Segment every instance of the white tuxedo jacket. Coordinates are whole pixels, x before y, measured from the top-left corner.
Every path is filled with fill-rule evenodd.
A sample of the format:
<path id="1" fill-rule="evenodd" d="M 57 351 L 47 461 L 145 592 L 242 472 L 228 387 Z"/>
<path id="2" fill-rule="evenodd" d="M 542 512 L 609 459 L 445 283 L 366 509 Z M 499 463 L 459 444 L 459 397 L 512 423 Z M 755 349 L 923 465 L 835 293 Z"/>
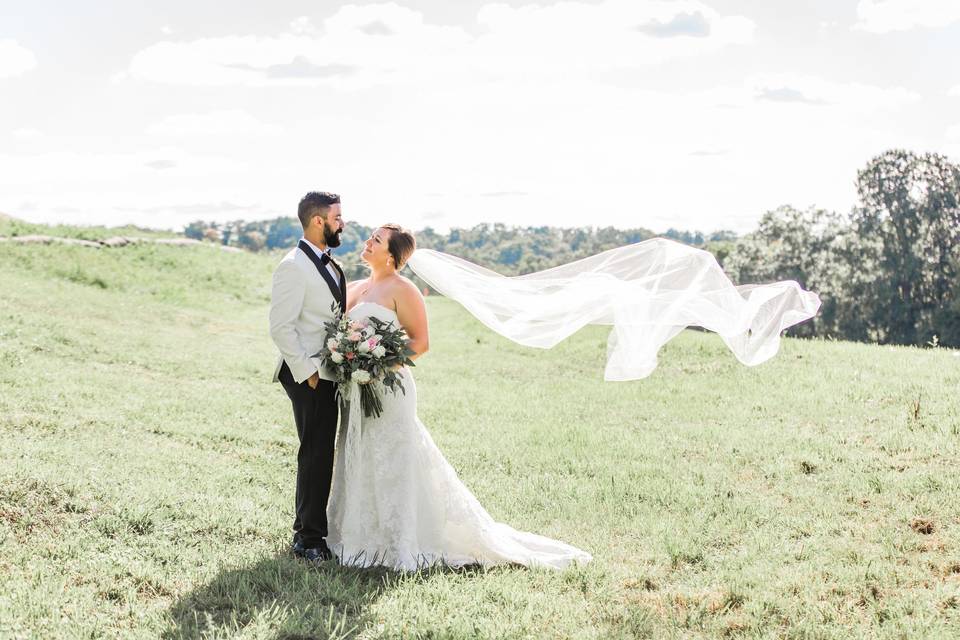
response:
<path id="1" fill-rule="evenodd" d="M 270 334 L 280 353 L 274 370 L 273 381 L 276 382 L 283 362 L 286 361 L 295 381 L 299 383 L 310 377 L 314 372 L 318 372 L 321 379 L 334 380 L 333 374 L 322 365 L 320 359 L 311 357 L 321 349 L 325 336 L 324 323 L 333 320 L 334 313 L 331 307 L 337 300 L 331 287 L 308 256 L 299 248 L 294 248 L 281 261 L 274 271 L 272 282 L 271 303 L 269 316 Z M 345 281 L 341 278 L 336 288 Z"/>

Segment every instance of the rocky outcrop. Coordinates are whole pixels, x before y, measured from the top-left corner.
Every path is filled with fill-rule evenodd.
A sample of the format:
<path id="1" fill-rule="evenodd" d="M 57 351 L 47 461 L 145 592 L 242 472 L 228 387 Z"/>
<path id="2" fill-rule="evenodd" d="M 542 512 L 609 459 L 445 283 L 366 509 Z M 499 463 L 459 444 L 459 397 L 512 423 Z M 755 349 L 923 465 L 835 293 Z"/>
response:
<path id="1" fill-rule="evenodd" d="M 241 252 L 242 250 L 236 247 L 215 244 L 188 238 L 149 238 L 116 236 L 100 240 L 87 240 L 54 236 L 38 235 L 22 235 L 24 236 L 0 237 L 0 242 L 8 242 L 20 244 L 61 244 L 83 246 L 94 248 L 114 248 L 127 246 L 133 244 L 147 243 L 186 246 L 197 246 L 217 247 L 222 250 L 232 252 Z"/>
<path id="2" fill-rule="evenodd" d="M 50 244 L 55 243 L 94 247 L 98 248 L 102 245 L 98 242 L 72 238 L 65 238 L 40 235 L 22 235 L 24 236 L 4 237 L 0 237 L 0 241 L 5 241 L 22 244 Z"/>

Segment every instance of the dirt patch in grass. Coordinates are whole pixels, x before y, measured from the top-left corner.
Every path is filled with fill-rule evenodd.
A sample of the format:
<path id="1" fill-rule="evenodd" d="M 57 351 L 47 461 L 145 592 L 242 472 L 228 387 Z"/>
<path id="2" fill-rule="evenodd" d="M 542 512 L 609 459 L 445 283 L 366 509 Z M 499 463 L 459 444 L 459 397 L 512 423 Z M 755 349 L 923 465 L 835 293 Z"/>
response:
<path id="1" fill-rule="evenodd" d="M 917 517 L 912 520 L 910 526 L 916 532 L 925 535 L 933 534 L 936 529 L 935 523 L 932 519 Z"/>
<path id="2" fill-rule="evenodd" d="M 71 517 L 89 513 L 96 508 L 89 498 L 81 495 L 73 488 L 31 478 L 5 478 L 0 481 L 0 519 L 9 526 L 18 542 L 22 542 L 39 533 L 57 533 L 64 522 Z"/>

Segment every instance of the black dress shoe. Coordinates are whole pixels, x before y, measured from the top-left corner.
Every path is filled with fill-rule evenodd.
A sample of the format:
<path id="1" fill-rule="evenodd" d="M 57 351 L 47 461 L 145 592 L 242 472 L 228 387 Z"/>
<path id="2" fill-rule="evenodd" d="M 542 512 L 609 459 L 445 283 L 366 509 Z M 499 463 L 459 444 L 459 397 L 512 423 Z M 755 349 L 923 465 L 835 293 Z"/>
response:
<path id="1" fill-rule="evenodd" d="M 332 552 L 325 545 L 321 547 L 304 548 L 298 552 L 294 552 L 296 557 L 311 562 L 321 562 L 329 560 L 333 558 Z"/>
<path id="2" fill-rule="evenodd" d="M 304 546 L 301 540 L 298 538 L 294 540 L 291 546 L 291 550 L 294 555 L 300 555 L 304 550 Z"/>

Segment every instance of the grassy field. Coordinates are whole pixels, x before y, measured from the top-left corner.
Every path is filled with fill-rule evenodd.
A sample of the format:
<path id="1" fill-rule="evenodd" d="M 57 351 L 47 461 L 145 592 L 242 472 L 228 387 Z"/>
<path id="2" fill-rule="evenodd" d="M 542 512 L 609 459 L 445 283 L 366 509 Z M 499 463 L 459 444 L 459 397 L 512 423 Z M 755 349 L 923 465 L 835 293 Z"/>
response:
<path id="1" fill-rule="evenodd" d="M 417 366 L 421 418 L 464 481 L 497 519 L 578 545 L 595 555 L 592 564 L 560 573 L 512 568 L 403 574 L 307 566 L 287 557 L 297 441 L 288 402 L 280 387 L 269 382 L 274 351 L 266 332 L 269 278 L 276 258 L 193 247 L 138 245 L 109 249 L 2 244 L 0 256 L 0 638 L 614 638 L 944 638 L 960 636 L 960 359 L 956 352 L 787 339 L 778 358 L 754 369 L 740 366 L 715 335 L 686 331 L 664 349 L 659 369 L 646 381 L 603 383 L 606 330 L 591 327 L 549 352 L 521 348 L 492 334 L 449 300 L 429 299 L 433 349 Z"/>

